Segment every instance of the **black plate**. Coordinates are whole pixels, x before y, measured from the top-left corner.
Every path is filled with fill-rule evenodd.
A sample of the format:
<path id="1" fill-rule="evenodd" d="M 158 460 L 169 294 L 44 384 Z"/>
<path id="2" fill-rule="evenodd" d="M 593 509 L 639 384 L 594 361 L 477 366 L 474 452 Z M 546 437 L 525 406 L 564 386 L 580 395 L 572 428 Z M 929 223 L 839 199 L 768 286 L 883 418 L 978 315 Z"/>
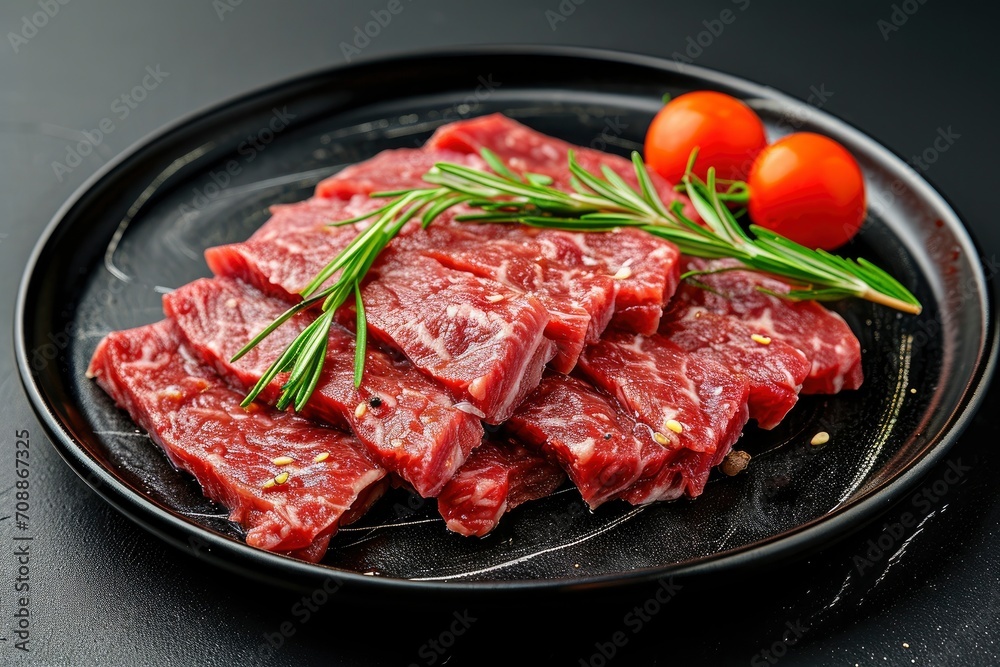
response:
<path id="1" fill-rule="evenodd" d="M 398 58 L 316 73 L 195 115 L 143 141 L 96 175 L 59 211 L 33 254 L 19 294 L 16 340 L 20 369 L 31 400 L 64 458 L 97 491 L 129 516 L 174 544 L 216 563 L 274 582 L 307 586 L 334 575 L 357 591 L 489 593 L 610 588 L 672 575 L 729 572 L 826 544 L 856 527 L 904 493 L 953 443 L 975 409 L 992 368 L 995 338 L 992 308 L 977 249 L 954 211 L 924 180 L 893 154 L 845 123 L 769 88 L 698 68 L 645 57 L 575 49 L 505 48 Z M 701 498 L 638 508 L 612 504 L 590 514 L 572 489 L 513 511 L 486 539 L 468 539 L 446 532 L 432 505 L 397 490 L 357 524 L 338 533 L 323 564 L 313 565 L 247 547 L 220 507 L 204 499 L 192 478 L 173 469 L 165 457 L 83 373 L 97 341 L 109 331 L 159 320 L 161 293 L 208 273 L 201 252 L 208 246 L 243 239 L 266 220 L 268 205 L 305 198 L 319 179 L 385 148 L 418 145 L 441 123 L 499 110 L 544 132 L 584 145 L 624 154 L 637 148 L 663 94 L 709 88 L 745 98 L 763 117 L 773 137 L 796 129 L 821 132 L 840 140 L 859 158 L 870 191 L 870 221 L 846 253 L 871 257 L 912 288 L 926 307 L 918 318 L 857 302 L 837 305 L 863 343 L 866 382 L 861 390 L 830 397 L 805 397 L 781 426 L 768 434 L 749 427 L 740 445 L 755 455 L 745 475 L 711 481 Z M 832 434 L 828 445 L 813 448 L 808 439 L 820 429 Z"/>

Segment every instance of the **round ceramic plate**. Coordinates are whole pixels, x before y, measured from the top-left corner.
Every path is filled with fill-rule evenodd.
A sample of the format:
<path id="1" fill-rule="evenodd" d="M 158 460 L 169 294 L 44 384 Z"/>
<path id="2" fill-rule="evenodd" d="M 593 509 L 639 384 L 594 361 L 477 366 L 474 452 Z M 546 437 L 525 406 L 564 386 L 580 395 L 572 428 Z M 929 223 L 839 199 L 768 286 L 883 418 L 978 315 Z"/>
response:
<path id="1" fill-rule="evenodd" d="M 59 211 L 31 258 L 19 295 L 16 340 L 20 369 L 31 400 L 65 460 L 112 504 L 163 538 L 218 564 L 276 582 L 309 585 L 334 575 L 358 591 L 500 594 L 533 590 L 588 590 L 632 584 L 664 576 L 740 570 L 828 543 L 856 527 L 905 492 L 953 443 L 973 412 L 992 365 L 994 342 L 992 307 L 975 245 L 950 205 L 909 167 L 879 144 L 841 121 L 769 88 L 706 70 L 648 57 L 570 49 L 500 48 L 390 59 L 316 73 L 242 98 L 181 121 L 140 143 L 96 175 Z M 311 564 L 247 547 L 223 508 L 205 499 L 194 479 L 172 467 L 165 456 L 83 373 L 97 342 L 108 332 L 160 320 L 162 293 L 209 273 L 201 253 L 206 247 L 244 239 L 267 219 L 269 205 L 306 198 L 320 179 L 386 148 L 418 146 L 443 123 L 498 111 L 543 132 L 586 146 L 623 154 L 639 148 L 646 128 L 664 96 L 695 89 L 718 89 L 745 99 L 764 119 L 772 138 L 797 129 L 827 133 L 849 147 L 864 168 L 870 195 L 869 219 L 861 236 L 843 251 L 875 260 L 913 290 L 926 308 L 917 318 L 859 302 L 835 304 L 861 340 L 866 380 L 860 391 L 803 398 L 780 427 L 767 433 L 749 426 L 739 446 L 754 455 L 744 475 L 712 479 L 701 498 L 636 508 L 613 502 L 590 513 L 572 488 L 514 510 L 485 539 L 465 538 L 448 532 L 430 502 L 394 490 L 358 523 L 340 530 L 322 564 Z M 814 448 L 808 441 L 817 430 L 831 433 L 829 444 Z"/>

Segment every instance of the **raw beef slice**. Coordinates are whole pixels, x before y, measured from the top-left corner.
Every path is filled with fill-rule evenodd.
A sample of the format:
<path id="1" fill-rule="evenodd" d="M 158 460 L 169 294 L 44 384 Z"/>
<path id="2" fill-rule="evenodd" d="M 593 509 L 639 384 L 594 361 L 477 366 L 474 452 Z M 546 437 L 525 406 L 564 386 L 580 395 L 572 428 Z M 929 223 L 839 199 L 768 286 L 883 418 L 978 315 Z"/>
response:
<path id="1" fill-rule="evenodd" d="M 303 414 L 352 430 L 378 463 L 407 480 L 423 497 L 438 493 L 482 438 L 483 428 L 476 417 L 455 407 L 456 400 L 441 387 L 420 374 L 407 361 L 392 358 L 372 344 L 367 349 L 365 376 L 360 389 L 354 386 L 354 335 L 337 325 L 330 328 L 324 371 Z M 164 309 L 175 321 L 192 350 L 238 386 L 248 391 L 260 378 L 268 367 L 310 322 L 310 315 L 303 313 L 286 322 L 240 360 L 230 361 L 242 346 L 283 312 L 288 305 L 238 281 L 219 278 L 197 280 L 164 297 Z M 263 401 L 274 402 L 287 375 L 279 375 L 262 394 Z"/>
<path id="2" fill-rule="evenodd" d="M 373 463 L 353 437 L 332 429 L 319 427 L 306 419 L 256 404 L 245 410 L 239 406 L 244 396 L 225 385 L 213 371 L 197 362 L 170 321 L 110 334 L 97 346 L 87 373 L 161 446 L 174 465 L 194 475 L 208 497 L 230 509 L 230 519 L 247 529 L 247 544 L 271 551 L 288 552 L 317 562 L 325 552 L 325 546 L 341 521 L 352 513 L 356 519 L 380 494 L 385 470 Z M 280 457 L 292 458 L 291 464 L 280 466 L 273 462 Z M 278 475 L 289 473 L 282 484 L 274 483 Z"/>

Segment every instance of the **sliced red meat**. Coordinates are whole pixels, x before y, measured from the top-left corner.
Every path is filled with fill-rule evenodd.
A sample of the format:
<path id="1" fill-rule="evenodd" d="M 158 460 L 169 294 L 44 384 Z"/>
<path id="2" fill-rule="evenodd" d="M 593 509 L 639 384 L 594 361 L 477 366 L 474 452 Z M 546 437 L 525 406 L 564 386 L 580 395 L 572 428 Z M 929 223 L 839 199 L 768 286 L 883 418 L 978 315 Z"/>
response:
<path id="1" fill-rule="evenodd" d="M 648 335 L 656 331 L 660 313 L 676 287 L 679 274 L 677 263 L 679 254 L 673 244 L 637 230 L 626 230 L 613 234 L 575 234 L 547 229 L 544 233 L 556 246 L 554 258 L 562 251 L 580 252 L 610 275 L 620 275 L 620 282 L 613 325 Z M 494 151 L 516 171 L 528 171 L 552 177 L 557 188 L 572 192 L 567 159 L 568 150 L 573 150 L 580 165 L 592 173 L 601 174 L 601 166 L 607 166 L 634 187 L 639 187 L 631 161 L 621 156 L 574 145 L 536 131 L 500 114 L 493 114 L 441 126 L 425 145 L 425 149 L 477 153 L 483 148 Z M 675 191 L 672 185 L 651 172 L 650 177 L 662 199 L 669 206 L 674 199 L 683 202 L 685 215 L 694 220 L 700 219 L 685 196 Z"/>
<path id="2" fill-rule="evenodd" d="M 585 340 L 596 340 L 607 325 L 613 310 L 617 282 L 600 270 L 595 272 L 580 263 L 569 265 L 542 256 L 540 246 L 526 235 L 513 233 L 516 228 L 499 225 L 485 226 L 455 223 L 447 213 L 426 231 L 415 225 L 394 241 L 373 270 L 393 260 L 389 256 L 391 249 L 419 252 L 451 268 L 498 281 L 510 288 L 537 298 L 550 314 L 545 336 L 557 343 L 557 356 L 552 362 L 559 372 L 569 372 L 575 364 Z M 298 204 L 275 207 L 273 217 L 246 242 L 211 248 L 205 252 L 208 263 L 214 274 L 237 277 L 273 295 L 298 301 L 298 294 L 330 260 L 352 240 L 362 226 L 328 227 L 329 221 L 350 218 L 371 205 L 354 199 L 348 202 L 337 200 L 310 200 Z"/>
<path id="3" fill-rule="evenodd" d="M 373 192 L 435 187 L 423 180 L 423 176 L 438 162 L 450 162 L 486 171 L 486 163 L 476 154 L 444 150 L 425 150 L 409 148 L 385 150 L 366 160 L 349 166 L 318 184 L 315 193 L 317 197 L 348 199 L 357 194 L 367 195 Z"/>
<path id="4" fill-rule="evenodd" d="M 645 489 L 633 489 L 639 480 L 653 478 L 672 458 L 675 451 L 656 442 L 649 427 L 638 423 L 612 398 L 579 379 L 550 372 L 505 425 L 505 429 L 514 434 L 522 441 L 538 449 L 560 464 L 592 510 L 610 499 L 623 498 L 635 504 L 651 501 Z"/>
<path id="5" fill-rule="evenodd" d="M 465 464 L 443 490 L 438 498 L 438 510 L 450 530 L 468 536 L 483 536 L 494 529 L 503 515 L 523 503 L 548 496 L 561 486 L 566 477 L 560 468 L 541 455 L 526 448 L 513 440 L 498 441 L 487 440 L 473 452 Z"/>
<path id="6" fill-rule="evenodd" d="M 660 327 L 660 334 L 690 353 L 708 356 L 737 374 L 743 375 L 749 382 L 749 414 L 763 429 L 773 429 L 796 404 L 802 385 L 810 370 L 810 363 L 802 352 L 780 340 L 775 340 L 752 331 L 742 324 L 742 319 L 729 315 L 717 315 L 687 301 L 695 287 L 681 286 L 678 296 L 666 313 Z"/>
<path id="7" fill-rule="evenodd" d="M 860 342 L 840 315 L 813 301 L 795 302 L 761 292 L 758 287 L 780 294 L 791 290 L 788 284 L 775 278 L 750 271 L 725 270 L 720 272 L 697 276 L 696 280 L 708 286 L 707 290 L 693 290 L 685 293 L 688 301 L 715 313 L 734 316 L 752 331 L 786 343 L 802 351 L 812 364 L 809 374 L 803 382 L 802 394 L 834 394 L 844 389 L 858 389 L 863 381 Z M 710 261 L 690 259 L 686 270 L 717 270 L 741 265 L 731 260 Z"/>
<path id="8" fill-rule="evenodd" d="M 473 405 L 488 423 L 501 423 L 540 379 L 543 367 L 555 354 L 555 345 L 544 335 L 551 316 L 535 297 L 514 291 L 497 282 L 446 267 L 430 258 L 410 253 L 404 258 L 398 254 L 373 266 L 362 293 L 371 334 L 385 344 L 403 352 L 418 369 Z M 294 218 L 303 211 L 314 217 L 317 209 L 328 215 L 347 214 L 349 206 L 338 200 L 326 200 L 278 210 L 259 238 L 210 250 L 205 254 L 215 274 L 237 277 L 272 294 L 279 293 L 288 300 L 298 300 L 297 292 L 357 234 L 355 227 L 313 227 L 303 232 Z M 278 232 L 287 226 L 292 231 L 285 236 Z M 354 319 L 350 312 L 344 312 L 346 320 Z"/>
<path id="9" fill-rule="evenodd" d="M 467 225 L 470 233 L 492 241 L 499 238 L 530 247 L 546 260 L 605 280 L 609 278 L 614 284 L 614 307 L 606 307 L 605 292 L 592 291 L 588 308 L 592 315 L 592 325 L 588 333 L 588 342 L 593 342 L 610 322 L 616 327 L 650 335 L 656 331 L 663 310 L 678 286 L 680 274 L 680 253 L 675 245 L 639 230 L 623 228 L 613 233 L 578 233 L 513 225 Z M 575 287 L 580 295 L 587 291 Z"/>
<path id="10" fill-rule="evenodd" d="M 303 414 L 352 430 L 379 464 L 405 478 L 422 496 L 435 496 L 480 441 L 484 432 L 478 418 L 455 407 L 455 401 L 443 388 L 416 372 L 407 361 L 392 358 L 372 345 L 368 346 L 364 381 L 359 389 L 354 389 L 354 335 L 335 324 L 330 331 L 323 374 Z M 300 314 L 276 330 L 237 362 L 229 361 L 241 347 L 285 310 L 288 305 L 236 280 L 216 278 L 197 280 L 164 296 L 164 310 L 175 322 L 193 352 L 244 391 L 253 386 L 282 351 L 311 321 L 309 314 Z M 262 394 L 261 399 L 274 403 L 287 376 L 280 374 Z"/>
<path id="11" fill-rule="evenodd" d="M 573 149 L 578 164 L 591 173 L 601 177 L 602 167 L 608 167 L 634 188 L 639 188 L 632 161 L 622 156 L 572 144 L 542 133 L 499 113 L 448 123 L 439 128 L 425 144 L 425 150 L 478 154 L 484 147 L 495 153 L 515 172 L 532 172 L 554 178 L 553 186 L 566 191 L 572 191 L 568 162 L 568 152 Z M 673 185 L 654 172 L 649 171 L 650 178 L 664 203 L 669 207 L 674 200 L 682 202 L 687 217 L 698 219 L 693 207 L 684 195 L 674 190 Z"/>
<path id="12" fill-rule="evenodd" d="M 431 257 L 448 267 L 497 281 L 510 288 L 537 298 L 551 316 L 544 333 L 557 344 L 557 354 L 549 366 L 560 372 L 567 373 L 574 368 L 585 343 L 596 341 L 607 325 L 613 312 L 617 285 L 613 278 L 585 267 L 579 262 L 569 265 L 544 256 L 540 245 L 530 235 L 518 234 L 519 228 L 505 225 L 478 225 L 450 222 L 448 214 L 426 229 L 419 229 L 393 243 L 395 251 L 416 252 Z M 392 263 L 392 257 L 387 254 L 383 260 Z"/>
<path id="13" fill-rule="evenodd" d="M 643 334 L 651 334 L 656 332 L 663 310 L 676 290 L 680 278 L 679 251 L 674 244 L 637 229 L 623 228 L 613 233 L 572 233 L 556 230 L 542 230 L 537 237 L 547 249 L 548 256 L 565 261 L 569 257 L 578 255 L 595 270 L 614 277 L 618 285 L 614 314 L 611 324 L 615 327 Z"/>
<path id="14" fill-rule="evenodd" d="M 587 343 L 598 340 L 612 318 L 621 281 L 614 277 L 618 269 L 611 273 L 606 265 L 581 252 L 556 251 L 551 240 L 546 237 L 547 230 L 514 224 L 483 224 L 453 223 L 453 227 L 461 224 L 461 230 L 470 241 L 449 246 L 462 251 L 453 262 L 473 263 L 472 247 L 476 245 L 485 246 L 497 243 L 505 251 L 534 259 L 540 268 L 533 269 L 536 275 L 541 275 L 541 281 L 527 277 L 517 277 L 517 281 L 529 285 L 533 285 L 549 299 L 568 299 L 586 310 L 590 317 L 586 335 Z M 506 274 L 530 273 L 526 266 L 518 271 L 511 272 L 508 264 Z M 481 263 L 488 263 L 488 253 Z"/>
<path id="15" fill-rule="evenodd" d="M 746 379 L 704 355 L 690 354 L 667 338 L 657 335 L 647 337 L 619 331 L 607 333 L 601 341 L 587 348 L 581 357 L 579 367 L 595 386 L 615 396 L 626 409 L 634 412 L 638 420 L 652 429 L 652 436 L 673 454 L 662 469 L 651 471 L 635 485 L 651 499 L 674 498 L 681 489 L 691 497 L 700 496 L 712 467 L 720 463 L 740 435 L 749 417 L 748 404 L 749 385 Z"/>
<path id="16" fill-rule="evenodd" d="M 298 557 L 318 562 L 339 522 L 354 508 L 364 510 L 381 492 L 385 470 L 374 464 L 354 437 L 332 429 L 320 427 L 303 418 L 255 404 L 248 411 L 240 407 L 243 396 L 229 388 L 211 369 L 200 364 L 183 344 L 174 323 L 164 322 L 109 334 L 96 348 L 87 372 L 163 449 L 173 464 L 195 476 L 206 496 L 230 509 L 230 519 L 247 529 L 247 544 L 271 551 L 292 552 Z M 281 466 L 273 462 L 277 457 L 290 457 L 293 463 Z M 288 472 L 287 481 L 274 485 L 275 476 Z"/>
<path id="17" fill-rule="evenodd" d="M 408 254 L 378 267 L 377 274 L 362 290 L 369 331 L 373 336 L 403 352 L 417 368 L 472 405 L 487 423 L 498 424 L 505 420 L 530 391 L 538 385 L 545 365 L 555 355 L 555 345 L 544 336 L 550 316 L 537 299 L 510 290 L 499 283 L 447 268 L 432 259 L 416 254 Z"/>
<path id="18" fill-rule="evenodd" d="M 206 263 L 215 275 L 239 278 L 272 296 L 298 301 L 298 295 L 331 260 L 359 233 L 360 225 L 338 226 L 330 227 L 329 223 L 346 220 L 379 207 L 380 203 L 365 196 L 360 196 L 348 201 L 312 198 L 298 203 L 272 207 L 272 217 L 247 240 L 243 242 L 208 248 L 205 252 Z"/>

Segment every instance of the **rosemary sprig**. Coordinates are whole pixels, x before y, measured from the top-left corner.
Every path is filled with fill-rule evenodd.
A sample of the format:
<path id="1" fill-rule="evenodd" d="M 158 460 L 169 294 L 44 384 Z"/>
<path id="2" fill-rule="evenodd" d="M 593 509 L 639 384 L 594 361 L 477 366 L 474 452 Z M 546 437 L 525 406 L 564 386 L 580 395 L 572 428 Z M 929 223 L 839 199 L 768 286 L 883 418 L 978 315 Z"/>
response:
<path id="1" fill-rule="evenodd" d="M 568 156 L 573 193 L 551 187 L 551 178 L 534 173 L 517 174 L 485 148 L 481 154 L 494 173 L 446 162 L 438 163 L 423 177 L 432 187 L 371 194 L 390 199 L 387 204 L 371 212 L 333 225 L 370 222 L 314 279 L 301 293 L 304 300 L 290 308 L 236 354 L 234 362 L 290 318 L 322 302 L 321 313 L 285 350 L 248 394 L 243 404 L 248 406 L 279 373 L 291 371 L 276 405 L 282 410 L 291 404 L 298 411 L 307 403 L 319 380 L 327 352 L 326 343 L 334 312 L 353 294 L 357 316 L 354 386 L 361 386 L 366 352 L 366 318 L 359 285 L 380 253 L 408 222 L 418 219 L 424 228 L 445 211 L 459 205 L 479 211 L 455 216 L 456 221 L 483 223 L 516 223 L 539 227 L 584 232 L 608 232 L 624 226 L 635 227 L 676 244 L 682 253 L 703 258 L 735 258 L 749 269 L 785 278 L 795 286 L 789 293 L 775 295 L 795 300 L 828 300 L 857 297 L 917 315 L 922 306 L 908 289 L 879 267 L 863 259 L 846 259 L 822 250 L 812 250 L 761 227 L 750 225 L 748 235 L 725 202 L 746 202 L 745 185 L 736 183 L 719 193 L 712 168 L 704 182 L 692 174 L 693 154 L 682 184 L 704 224 L 686 218 L 678 201 L 668 208 L 660 198 L 637 151 L 631 157 L 639 186 L 636 190 L 606 166 L 599 177 L 580 167 L 571 151 Z"/>

